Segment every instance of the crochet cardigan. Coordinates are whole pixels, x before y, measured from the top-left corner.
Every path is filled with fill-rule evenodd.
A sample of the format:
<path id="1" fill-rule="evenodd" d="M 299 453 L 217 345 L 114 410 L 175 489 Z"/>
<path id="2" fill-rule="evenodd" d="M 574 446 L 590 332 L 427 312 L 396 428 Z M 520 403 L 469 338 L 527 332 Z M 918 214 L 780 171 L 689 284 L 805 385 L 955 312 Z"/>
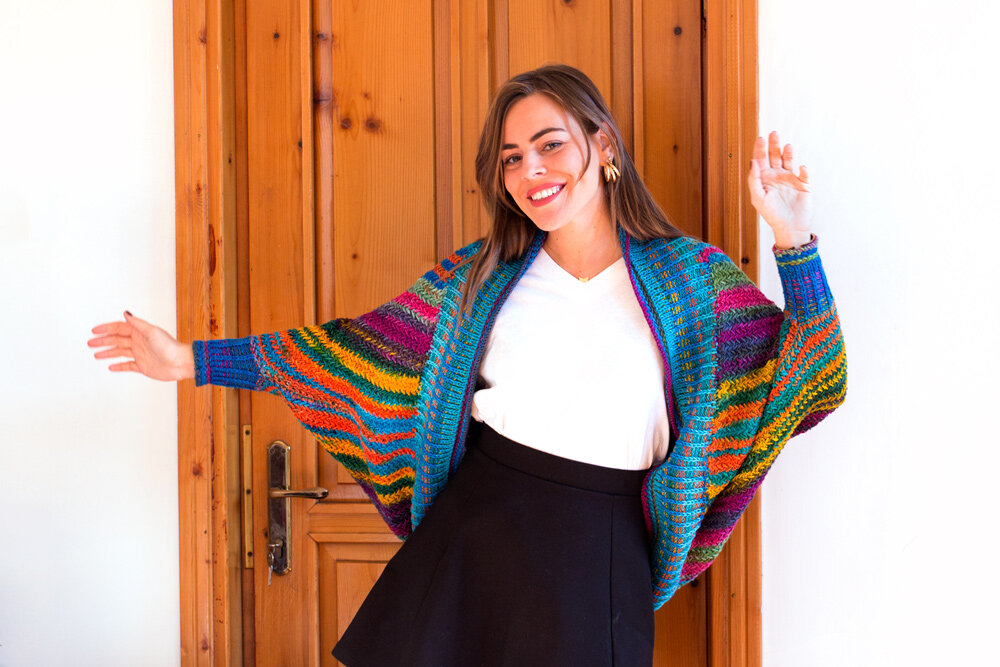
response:
<path id="1" fill-rule="evenodd" d="M 800 248 L 774 252 L 786 299 L 782 312 L 717 248 L 687 237 L 639 242 L 619 228 L 618 236 L 633 288 L 665 363 L 665 397 L 675 441 L 667 460 L 649 470 L 641 490 L 651 548 L 652 584 L 656 609 L 707 568 L 717 556 L 787 439 L 811 428 L 843 402 L 846 388 L 846 359 L 838 318 L 814 239 Z M 391 530 L 403 540 L 412 532 L 463 457 L 473 391 L 490 328 L 507 295 L 541 248 L 546 233 L 539 231 L 522 258 L 500 263 L 476 295 L 471 313 L 457 319 L 461 289 L 481 240 L 460 249 L 426 273 L 406 292 L 361 317 L 238 339 L 195 341 L 196 382 L 265 391 L 283 397 L 298 419 L 353 476 L 374 503 Z"/>

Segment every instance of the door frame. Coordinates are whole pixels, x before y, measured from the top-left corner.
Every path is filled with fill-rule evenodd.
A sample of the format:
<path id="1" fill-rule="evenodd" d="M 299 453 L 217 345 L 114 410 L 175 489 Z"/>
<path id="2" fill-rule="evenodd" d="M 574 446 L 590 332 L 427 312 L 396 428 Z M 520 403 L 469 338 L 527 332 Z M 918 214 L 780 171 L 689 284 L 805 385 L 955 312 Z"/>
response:
<path id="1" fill-rule="evenodd" d="M 242 235 L 239 231 L 246 190 L 246 129 L 236 113 L 237 105 L 245 102 L 245 45 L 239 41 L 246 0 L 173 0 L 174 69 L 177 332 L 179 340 L 237 337 L 248 325 L 240 321 L 238 304 L 247 297 L 238 293 Z M 252 589 L 246 594 L 244 561 L 253 555 L 243 551 L 240 409 L 247 393 L 216 387 L 196 390 L 192 381 L 178 383 L 178 483 L 181 661 L 184 666 L 253 664 L 252 630 L 244 636 L 243 627 L 252 628 Z M 726 252 L 756 282 L 758 275 L 758 222 L 743 180 L 758 131 L 757 0 L 702 0 L 704 181 L 703 238 Z M 708 587 L 707 659 L 712 667 L 758 667 L 762 664 L 760 498 L 758 493 L 703 580 Z M 641 20 L 642 0 L 633 0 L 637 22 Z"/>

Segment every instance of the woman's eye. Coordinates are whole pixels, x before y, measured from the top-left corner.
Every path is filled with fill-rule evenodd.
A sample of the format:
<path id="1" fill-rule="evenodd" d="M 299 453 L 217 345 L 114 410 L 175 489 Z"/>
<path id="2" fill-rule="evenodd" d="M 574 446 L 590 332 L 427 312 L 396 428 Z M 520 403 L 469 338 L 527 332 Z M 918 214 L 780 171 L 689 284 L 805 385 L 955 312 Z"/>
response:
<path id="1" fill-rule="evenodd" d="M 512 155 L 505 159 L 503 163 L 506 166 L 510 166 L 516 163 L 521 157 L 517 155 Z"/>
<path id="2" fill-rule="evenodd" d="M 552 141 L 545 144 L 543 148 L 548 150 L 552 150 L 562 145 L 563 142 L 557 141 Z"/>

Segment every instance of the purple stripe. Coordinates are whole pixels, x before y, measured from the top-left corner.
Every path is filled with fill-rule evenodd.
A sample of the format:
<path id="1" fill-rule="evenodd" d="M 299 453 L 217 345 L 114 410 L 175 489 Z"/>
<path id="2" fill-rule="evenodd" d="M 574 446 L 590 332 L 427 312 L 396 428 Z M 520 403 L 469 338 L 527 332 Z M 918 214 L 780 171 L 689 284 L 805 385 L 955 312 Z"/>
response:
<path id="1" fill-rule="evenodd" d="M 771 350 L 759 349 L 756 354 L 742 356 L 724 360 L 719 362 L 717 370 L 717 377 L 724 378 L 732 378 L 760 368 L 771 358 Z"/>
<path id="2" fill-rule="evenodd" d="M 342 343 L 349 349 L 356 352 L 362 351 L 377 357 L 391 366 L 396 367 L 396 371 L 404 370 L 414 373 L 419 373 L 422 368 L 423 357 L 421 352 L 416 352 L 404 345 L 390 345 L 384 340 L 385 334 L 374 331 L 372 327 L 355 320 L 345 324 L 341 332 L 343 337 Z"/>
<path id="3" fill-rule="evenodd" d="M 719 495 L 713 502 L 709 513 L 735 510 L 740 511 L 747 506 L 753 497 L 763 480 L 763 475 L 755 480 L 753 485 L 737 493 L 729 495 Z"/>
<path id="4" fill-rule="evenodd" d="M 372 501 L 392 532 L 398 537 L 405 540 L 413 530 L 410 521 L 410 500 L 404 500 L 391 505 L 384 505 L 368 482 L 357 478 L 355 480 L 365 493 Z"/>
<path id="5" fill-rule="evenodd" d="M 374 311 L 358 318 L 359 322 L 363 323 L 365 328 L 379 334 L 383 334 L 394 343 L 413 351 L 422 353 L 429 349 L 432 341 L 432 337 L 423 332 L 417 330 L 400 319 L 382 314 L 377 311 Z"/>
<path id="6" fill-rule="evenodd" d="M 717 340 L 721 344 L 744 339 L 757 340 L 776 337 L 784 320 L 784 314 L 779 312 L 769 317 L 758 319 L 748 322 L 737 322 L 729 325 L 717 334 Z"/>
<path id="7" fill-rule="evenodd" d="M 795 429 L 791 437 L 804 433 L 816 425 L 832 412 L 832 410 L 818 410 L 807 415 L 799 424 Z"/>

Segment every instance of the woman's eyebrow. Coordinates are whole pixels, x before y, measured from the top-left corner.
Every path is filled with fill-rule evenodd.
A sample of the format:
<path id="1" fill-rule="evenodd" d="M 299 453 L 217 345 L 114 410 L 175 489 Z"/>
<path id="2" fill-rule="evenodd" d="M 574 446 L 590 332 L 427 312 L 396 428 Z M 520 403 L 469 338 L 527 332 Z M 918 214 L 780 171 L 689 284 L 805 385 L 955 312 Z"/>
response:
<path id="1" fill-rule="evenodd" d="M 530 142 L 533 142 L 540 137 L 545 134 L 549 132 L 556 131 L 567 131 L 563 128 L 555 127 L 551 127 L 541 130 L 536 133 L 530 138 Z M 501 149 L 502 150 L 512 149 L 517 148 L 517 144 L 508 144 L 503 145 Z"/>

